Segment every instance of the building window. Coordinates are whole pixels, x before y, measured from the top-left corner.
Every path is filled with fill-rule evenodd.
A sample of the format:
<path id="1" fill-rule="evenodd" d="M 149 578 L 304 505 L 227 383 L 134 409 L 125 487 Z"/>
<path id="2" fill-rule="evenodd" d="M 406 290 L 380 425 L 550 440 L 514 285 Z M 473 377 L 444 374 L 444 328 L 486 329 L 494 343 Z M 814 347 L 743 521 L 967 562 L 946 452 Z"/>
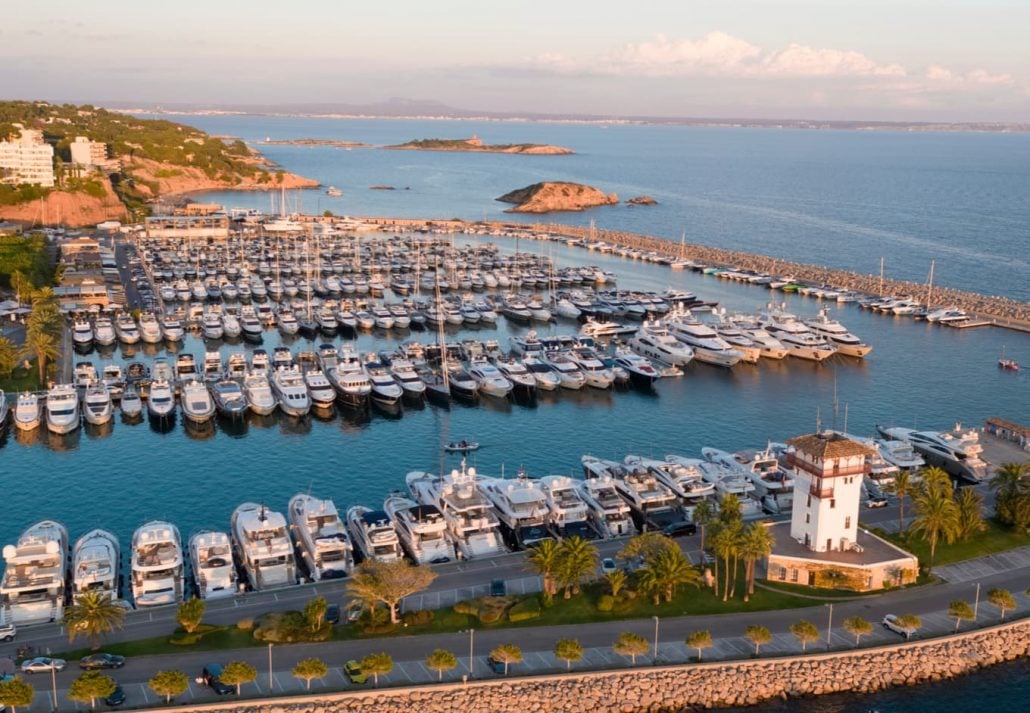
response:
<path id="1" fill-rule="evenodd" d="M 849 529 L 851 526 L 851 517 L 846 515 L 845 520 L 845 529 Z"/>
<path id="2" fill-rule="evenodd" d="M 795 583 L 798 582 L 799 577 L 799 573 L 797 569 L 796 568 L 791 570 L 791 581 Z"/>
<path id="3" fill-rule="evenodd" d="M 787 573 L 787 569 L 786 568 L 781 566 L 779 569 L 779 578 L 782 582 L 786 580 Z"/>
<path id="4" fill-rule="evenodd" d="M 805 516 L 806 520 L 806 524 L 809 524 L 810 522 L 810 514 L 805 513 L 807 514 Z"/>
<path id="5" fill-rule="evenodd" d="M 831 499 L 830 502 L 830 507 L 831 509 L 835 508 L 835 499 Z"/>
<path id="6" fill-rule="evenodd" d="M 811 502 L 812 498 L 810 493 L 807 497 L 807 506 L 810 507 L 811 507 Z"/>
<path id="7" fill-rule="evenodd" d="M 827 538 L 826 546 L 826 550 L 828 551 L 832 551 L 832 538 Z"/>

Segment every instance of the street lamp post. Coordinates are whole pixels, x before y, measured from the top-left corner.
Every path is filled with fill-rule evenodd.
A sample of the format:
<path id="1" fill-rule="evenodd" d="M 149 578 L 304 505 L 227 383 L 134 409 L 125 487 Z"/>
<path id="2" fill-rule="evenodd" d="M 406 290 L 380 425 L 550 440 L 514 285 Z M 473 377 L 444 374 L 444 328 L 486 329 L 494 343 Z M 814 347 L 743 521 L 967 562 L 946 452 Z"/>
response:
<path id="1" fill-rule="evenodd" d="M 52 680 L 53 702 L 53 706 L 52 710 L 57 712 L 58 706 L 58 696 L 56 684 L 56 668 L 54 664 L 52 659 L 50 667 Z"/>
<path id="2" fill-rule="evenodd" d="M 831 645 L 832 620 L 833 616 L 833 602 L 827 604 L 829 610 L 827 630 L 826 643 L 827 649 L 829 649 Z"/>
<path id="3" fill-rule="evenodd" d="M 269 693 L 271 693 L 273 689 L 273 664 L 272 653 L 273 643 L 269 641 L 268 648 L 268 679 Z"/>
<path id="4" fill-rule="evenodd" d="M 469 632 L 470 637 L 469 640 L 469 678 L 474 678 L 474 628 L 470 627 Z"/>
<path id="5" fill-rule="evenodd" d="M 654 616 L 655 629 L 654 638 L 654 651 L 653 662 L 656 666 L 658 659 L 659 630 L 659 616 Z"/>
<path id="6" fill-rule="evenodd" d="M 981 584 L 977 581 L 976 588 L 975 601 L 973 610 L 974 616 L 974 621 L 976 621 L 978 612 L 978 607 L 980 592 Z"/>

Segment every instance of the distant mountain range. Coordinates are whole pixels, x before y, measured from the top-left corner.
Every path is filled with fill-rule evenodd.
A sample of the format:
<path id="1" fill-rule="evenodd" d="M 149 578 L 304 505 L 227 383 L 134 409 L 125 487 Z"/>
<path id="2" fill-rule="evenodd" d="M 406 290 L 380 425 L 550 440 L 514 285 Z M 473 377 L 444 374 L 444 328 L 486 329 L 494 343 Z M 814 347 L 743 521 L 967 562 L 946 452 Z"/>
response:
<path id="1" fill-rule="evenodd" d="M 115 110 L 137 113 L 142 112 L 158 114 L 242 114 L 378 118 L 516 120 L 581 123 L 638 123 L 694 126 L 872 130 L 1030 132 L 1030 123 L 970 122 L 927 122 L 793 119 L 760 119 L 741 117 L 676 117 L 586 114 L 573 113 L 565 114 L 530 112 L 504 112 L 472 110 L 453 107 L 439 101 L 392 98 L 385 101 L 368 104 L 355 104 L 328 102 L 316 103 L 238 104 L 184 103 L 159 103 L 99 102 L 103 106 Z"/>

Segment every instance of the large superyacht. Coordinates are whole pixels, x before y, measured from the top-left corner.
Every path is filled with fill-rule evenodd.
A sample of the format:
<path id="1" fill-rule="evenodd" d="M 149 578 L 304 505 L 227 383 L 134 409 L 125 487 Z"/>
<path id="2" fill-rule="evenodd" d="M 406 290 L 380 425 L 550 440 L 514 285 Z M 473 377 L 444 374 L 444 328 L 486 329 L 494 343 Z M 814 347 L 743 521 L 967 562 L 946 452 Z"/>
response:
<path id="1" fill-rule="evenodd" d="M 454 469 L 443 477 L 420 471 L 409 472 L 406 477 L 406 484 L 413 499 L 421 503 L 438 507 L 442 513 L 461 556 L 466 559 L 491 556 L 504 552 L 505 548 L 499 530 L 499 521 L 489 502 L 476 486 L 476 473 L 474 468 L 467 468 L 463 462 L 460 470 Z"/>
<path id="2" fill-rule="evenodd" d="M 16 544 L 4 546 L 3 553 L 6 567 L 0 588 L 0 621 L 18 624 L 29 624 L 56 621 L 62 619 L 65 603 L 69 545 L 67 529 L 55 521 L 44 520 L 28 528 L 19 538 Z"/>
<path id="3" fill-rule="evenodd" d="M 337 509 L 332 499 L 319 499 L 307 494 L 300 493 L 292 497 L 288 506 L 288 516 L 297 546 L 312 581 L 341 578 L 347 575 L 354 567 L 353 547 Z"/>
<path id="4" fill-rule="evenodd" d="M 419 564 L 438 563 L 447 562 L 456 559 L 455 548 L 446 521 L 437 506 L 417 503 L 411 499 L 398 495 L 391 495 L 384 503 L 383 509 L 391 519 L 404 549 L 412 560 Z"/>
<path id="5" fill-rule="evenodd" d="M 577 490 L 575 481 L 568 476 L 552 475 L 540 478 L 540 487 L 545 496 L 547 505 L 550 512 L 549 521 L 558 536 L 563 538 L 576 536 L 586 539 L 595 539 L 599 534 L 590 521 L 590 509 Z"/>
<path id="6" fill-rule="evenodd" d="M 293 548 L 287 533 L 287 524 L 281 513 L 268 510 L 265 506 L 252 503 L 243 503 L 232 513 L 230 535 L 236 556 L 247 576 L 250 587 L 258 591 L 297 584 L 297 571 Z"/>
<path id="7" fill-rule="evenodd" d="M 360 550 L 365 559 L 372 559 L 382 562 L 389 562 L 403 558 L 403 553 L 397 532 L 387 513 L 381 510 L 375 510 L 362 506 L 353 506 L 346 512 L 346 521 L 355 546 Z"/>
<path id="8" fill-rule="evenodd" d="M 119 598 L 120 576 L 120 547 L 117 537 L 110 532 L 100 529 L 94 529 L 77 540 L 72 551 L 72 599 L 74 604 L 82 594 L 89 592 L 100 592 L 108 594 L 113 601 Z"/>
<path id="9" fill-rule="evenodd" d="M 509 545 L 515 549 L 525 549 L 546 539 L 553 539 L 553 534 L 548 525 L 549 510 L 545 496 L 538 483 L 521 472 L 515 479 L 505 479 L 482 476 L 476 476 L 477 486 L 490 501 L 498 514 L 502 532 L 506 535 Z"/>
<path id="10" fill-rule="evenodd" d="M 132 540 L 132 570 L 131 575 L 133 600 L 137 608 L 182 602 L 184 593 L 184 562 L 181 539 L 178 528 L 170 523 L 159 521 L 150 521 L 136 530 Z"/>
<path id="11" fill-rule="evenodd" d="M 230 538 L 226 532 L 203 531 L 191 535 L 189 542 L 189 551 L 197 593 L 201 599 L 209 600 L 233 596 L 237 591 L 237 579 Z"/>

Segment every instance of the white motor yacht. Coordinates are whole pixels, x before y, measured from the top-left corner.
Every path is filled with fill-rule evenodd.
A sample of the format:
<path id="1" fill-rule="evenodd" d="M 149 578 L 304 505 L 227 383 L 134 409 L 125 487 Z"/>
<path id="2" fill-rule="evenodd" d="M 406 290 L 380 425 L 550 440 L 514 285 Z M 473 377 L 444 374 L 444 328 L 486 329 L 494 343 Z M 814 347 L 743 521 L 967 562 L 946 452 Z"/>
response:
<path id="1" fill-rule="evenodd" d="M 529 372 L 524 363 L 514 358 L 507 359 L 497 359 L 496 366 L 499 370 L 511 384 L 515 393 L 530 396 L 535 395 L 537 388 L 537 382 L 533 374 Z"/>
<path id="2" fill-rule="evenodd" d="M 173 391 L 168 381 L 161 379 L 156 379 L 151 383 L 147 403 L 147 409 L 150 416 L 157 419 L 167 419 L 174 418 L 174 415 L 176 406 Z"/>
<path id="3" fill-rule="evenodd" d="M 255 591 L 295 585 L 297 581 L 297 572 L 293 547 L 288 536 L 286 522 L 281 513 L 268 510 L 265 506 L 252 503 L 243 503 L 232 513 L 230 535 L 237 560 L 246 574 L 250 587 Z"/>
<path id="4" fill-rule="evenodd" d="M 425 383 L 421 378 L 410 360 L 401 358 L 393 358 L 390 364 L 389 371 L 396 382 L 400 385 L 403 390 L 404 394 L 411 397 L 420 398 L 425 394 L 427 388 Z"/>
<path id="5" fill-rule="evenodd" d="M 260 341 L 263 333 L 263 327 L 255 312 L 251 309 L 241 311 L 239 319 L 241 332 L 244 337 L 256 341 Z"/>
<path id="6" fill-rule="evenodd" d="M 636 354 L 674 366 L 684 366 L 694 359 L 694 352 L 691 347 L 681 342 L 670 334 L 668 330 L 658 322 L 648 321 L 642 324 L 640 329 L 633 338 L 629 340 L 628 345 Z"/>
<path id="7" fill-rule="evenodd" d="M 94 341 L 94 335 L 93 328 L 88 319 L 84 318 L 74 319 L 72 331 L 72 342 L 74 347 L 79 349 L 88 350 L 92 345 Z"/>
<path id="8" fill-rule="evenodd" d="M 98 592 L 107 594 L 111 600 L 119 600 L 120 574 L 120 547 L 117 537 L 110 532 L 100 529 L 94 529 L 77 540 L 72 551 L 72 600 L 75 604 L 81 595 L 88 592 Z"/>
<path id="9" fill-rule="evenodd" d="M 368 361 L 363 365 L 366 375 L 371 386 L 371 398 L 375 403 L 385 406 L 396 406 L 403 395 L 403 389 L 393 378 L 386 367 L 378 361 Z"/>
<path id="10" fill-rule="evenodd" d="M 595 528 L 604 536 L 609 538 L 626 536 L 634 533 L 635 529 L 628 504 L 619 495 L 612 478 L 608 475 L 600 475 L 575 482 L 579 493 L 590 509 L 591 519 Z"/>
<path id="11" fill-rule="evenodd" d="M 242 332 L 242 326 L 240 321 L 233 313 L 225 312 L 221 317 L 223 333 L 224 337 L 231 339 L 239 337 Z"/>
<path id="12" fill-rule="evenodd" d="M 455 548 L 446 522 L 439 508 L 435 505 L 420 504 L 408 498 L 398 495 L 394 495 L 386 499 L 383 508 L 392 521 L 400 540 L 402 546 L 412 560 L 419 564 L 443 563 L 456 559 Z"/>
<path id="13" fill-rule="evenodd" d="M 517 549 L 525 549 L 546 539 L 553 539 L 553 534 L 548 526 L 549 510 L 545 496 L 538 483 L 521 473 L 513 479 L 505 479 L 482 476 L 476 476 L 477 486 L 490 501 L 498 515 L 502 533 L 507 537 L 510 545 Z"/>
<path id="14" fill-rule="evenodd" d="M 324 409 L 328 409 L 332 407 L 336 398 L 336 392 L 326 376 L 320 369 L 312 369 L 304 373 L 304 381 L 307 388 L 312 405 L 316 408 Z"/>
<path id="15" fill-rule="evenodd" d="M 107 388 L 112 400 L 119 400 L 122 396 L 125 384 L 125 374 L 120 365 L 116 364 L 108 364 L 103 367 L 100 382 Z"/>
<path id="16" fill-rule="evenodd" d="M 372 559 L 382 562 L 389 562 L 401 559 L 403 554 L 396 529 L 385 511 L 372 509 L 362 506 L 353 506 L 347 511 L 346 518 L 348 529 L 356 548 L 360 550 L 365 559 Z"/>
<path id="17" fill-rule="evenodd" d="M 372 385 L 358 357 L 351 350 L 345 349 L 340 353 L 340 358 L 335 368 L 325 373 L 344 405 L 354 407 L 361 407 L 367 404 L 372 391 Z"/>
<path id="18" fill-rule="evenodd" d="M 537 388 L 544 391 L 553 391 L 557 389 L 561 386 L 561 377 L 548 363 L 544 361 L 538 356 L 529 355 L 523 358 L 523 363 L 526 369 L 534 378 Z"/>
<path id="19" fill-rule="evenodd" d="M 545 352 L 543 357 L 546 362 L 559 377 L 560 386 L 567 389 L 576 390 L 580 389 L 586 385 L 586 377 L 576 364 L 563 352 L 553 351 Z"/>
<path id="20" fill-rule="evenodd" d="M 737 321 L 742 333 L 750 339 L 758 349 L 761 357 L 776 360 L 784 359 L 788 355 L 788 351 L 784 345 L 756 322 L 739 320 Z"/>
<path id="21" fill-rule="evenodd" d="M 822 361 L 830 357 L 836 352 L 836 348 L 828 343 L 822 336 L 818 335 L 810 328 L 798 320 L 796 316 L 780 309 L 770 308 L 759 317 L 759 322 L 764 328 L 784 345 L 790 356 L 815 361 Z"/>
<path id="22" fill-rule="evenodd" d="M 205 312 L 202 321 L 202 334 L 205 339 L 216 340 L 221 339 L 224 335 L 224 329 L 220 314 L 212 310 Z"/>
<path id="23" fill-rule="evenodd" d="M 19 395 L 15 404 L 13 420 L 17 429 L 24 431 L 30 431 L 39 427 L 42 419 L 42 411 L 39 397 L 34 392 L 24 392 Z"/>
<path id="24" fill-rule="evenodd" d="M 125 344 L 134 344 L 140 341 L 140 333 L 135 321 L 131 315 L 123 313 L 117 316 L 114 325 L 114 327 L 118 340 Z"/>
<path id="25" fill-rule="evenodd" d="M 897 440 L 875 439 L 875 443 L 878 450 L 886 461 L 903 470 L 915 471 L 925 467 L 925 459 L 916 452 L 911 443 L 904 440 Z"/>
<path id="26" fill-rule="evenodd" d="M 754 519 L 764 515 L 761 504 L 754 496 L 756 488 L 748 475 L 740 470 L 707 460 L 701 461 L 671 454 L 666 456 L 666 460 L 673 463 L 694 464 L 699 468 L 705 481 L 714 485 L 717 498 L 721 499 L 727 495 L 733 495 L 738 499 L 741 510 L 741 514 L 744 519 Z"/>
<path id="27" fill-rule="evenodd" d="M 131 583 L 133 600 L 136 608 L 179 603 L 184 599 L 184 560 L 179 530 L 175 525 L 161 521 L 151 521 L 137 529 L 132 537 Z"/>
<path id="28" fill-rule="evenodd" d="M 862 358 L 872 351 L 872 346 L 864 343 L 837 321 L 830 319 L 828 315 L 828 307 L 824 307 L 816 318 L 805 320 L 806 325 L 832 343 L 841 354 L 858 358 Z"/>
<path id="29" fill-rule="evenodd" d="M 657 480 L 653 473 L 642 467 L 636 466 L 626 466 L 620 463 L 596 458 L 585 454 L 581 460 L 586 473 L 608 475 L 612 478 L 614 486 L 630 507 L 637 525 L 641 531 L 652 530 L 661 530 L 668 526 L 682 521 L 684 516 L 678 497 L 672 490 Z"/>
<path id="30" fill-rule="evenodd" d="M 289 501 L 288 516 L 298 550 L 312 581 L 342 578 L 354 568 L 353 547 L 335 504 L 329 499 L 319 499 L 307 494 L 297 494 Z"/>
<path id="31" fill-rule="evenodd" d="M 761 347 L 742 331 L 739 326 L 726 318 L 725 310 L 722 310 L 718 321 L 712 325 L 719 337 L 728 343 L 731 348 L 741 353 L 743 362 L 756 364 L 761 356 Z"/>
<path id="32" fill-rule="evenodd" d="M 131 419 L 137 418 L 141 415 L 143 408 L 143 404 L 138 389 L 133 385 L 129 385 L 124 389 L 120 403 L 120 408 L 124 417 Z"/>
<path id="33" fill-rule="evenodd" d="M 94 327 L 94 340 L 98 345 L 107 346 L 114 344 L 117 339 L 117 335 L 110 319 L 106 317 L 99 317 L 95 320 Z"/>
<path id="34" fill-rule="evenodd" d="M 82 361 L 75 364 L 73 375 L 74 386 L 79 389 L 85 389 L 99 380 L 99 375 L 93 363 L 89 361 Z"/>
<path id="35" fill-rule="evenodd" d="M 567 476 L 553 475 L 540 478 L 540 487 L 544 494 L 549 511 L 549 523 L 559 537 L 564 538 L 577 536 L 587 540 L 597 538 L 598 533 L 591 521 L 591 513 L 589 505 L 582 498 L 576 486 L 576 481 Z"/>
<path id="36" fill-rule="evenodd" d="M 251 372 L 244 378 L 242 387 L 249 409 L 256 414 L 266 416 L 274 412 L 277 406 L 277 400 L 271 388 L 268 378 L 263 374 Z"/>
<path id="37" fill-rule="evenodd" d="M 205 600 L 211 600 L 233 596 L 237 593 L 237 579 L 230 538 L 226 532 L 202 531 L 191 536 L 189 542 L 189 551 L 194 581 L 198 597 Z"/>
<path id="38" fill-rule="evenodd" d="M 151 312 L 145 312 L 140 316 L 139 329 L 140 338 L 144 343 L 153 344 L 160 343 L 164 338 L 162 332 L 161 327 L 156 317 Z"/>
<path id="39" fill-rule="evenodd" d="M 644 468 L 650 471 L 663 484 L 674 492 L 679 497 L 683 507 L 691 512 L 693 507 L 704 498 L 711 497 L 715 491 L 714 485 L 703 480 L 699 467 L 688 464 L 682 460 L 674 462 L 651 459 L 635 455 L 627 455 L 624 459 L 624 464 L 629 468 Z"/>
<path id="40" fill-rule="evenodd" d="M 634 385 L 645 388 L 650 388 L 659 379 L 660 375 L 650 360 L 625 348 L 621 348 L 616 351 L 614 364 L 625 371 Z"/>
<path id="41" fill-rule="evenodd" d="M 764 508 L 774 514 L 785 513 L 789 511 L 793 501 L 794 481 L 792 475 L 781 466 L 771 447 L 759 452 L 745 451 L 732 454 L 716 448 L 704 447 L 701 450 L 703 458 L 710 462 L 720 464 L 733 471 L 744 474 L 749 478 L 755 487 L 755 494 L 761 501 Z"/>
<path id="42" fill-rule="evenodd" d="M 200 381 L 194 380 L 182 386 L 180 397 L 180 404 L 185 418 L 194 423 L 201 424 L 208 422 L 214 416 L 216 409 L 214 401 L 206 385 Z"/>
<path id="43" fill-rule="evenodd" d="M 497 367 L 487 361 L 485 357 L 480 357 L 470 364 L 469 373 L 476 382 L 480 392 L 486 395 L 498 398 L 506 398 L 513 388 L 512 384 Z"/>
<path id="44" fill-rule="evenodd" d="M 309 413 L 311 406 L 311 400 L 305 382 L 299 370 L 294 367 L 278 367 L 272 375 L 270 382 L 273 393 L 281 410 L 289 416 L 302 417 Z"/>
<path id="45" fill-rule="evenodd" d="M 109 389 L 101 383 L 87 387 L 82 400 L 82 411 L 86 422 L 92 425 L 102 425 L 108 423 L 112 418 L 114 409 Z"/>
<path id="46" fill-rule="evenodd" d="M 608 389 L 613 385 L 615 378 L 613 371 L 608 368 L 593 348 L 586 346 L 577 346 L 569 350 L 566 355 L 579 369 L 584 376 L 587 385 L 593 388 Z"/>
<path id="47" fill-rule="evenodd" d="M 407 474 L 406 483 L 412 498 L 423 505 L 435 505 L 443 515 L 458 551 L 464 559 L 468 559 L 491 556 L 505 551 L 499 529 L 499 521 L 491 506 L 490 501 L 477 489 L 475 468 L 466 468 L 463 462 L 460 470 L 455 469 L 445 476 L 436 476 L 427 472 L 415 471 Z"/>
<path id="48" fill-rule="evenodd" d="M 69 434 L 80 427 L 79 398 L 75 387 L 69 384 L 58 384 L 48 390 L 46 402 L 46 417 L 48 429 L 52 432 L 58 434 Z"/>
<path id="49" fill-rule="evenodd" d="M 975 483 L 983 481 L 987 476 L 987 463 L 980 458 L 983 449 L 979 442 L 979 434 L 974 430 L 962 431 L 958 425 L 954 431 L 939 432 L 933 431 L 919 431 L 903 428 L 888 428 L 877 426 L 877 430 L 885 437 L 891 439 L 908 441 L 929 465 L 939 467 L 953 476 Z"/>
<path id="50" fill-rule="evenodd" d="M 694 353 L 694 357 L 697 361 L 727 368 L 734 366 L 742 360 L 744 356 L 740 351 L 735 349 L 714 330 L 710 326 L 703 324 L 695 318 L 688 311 L 669 315 L 666 321 L 667 329 L 673 337 L 691 347 Z"/>
<path id="51" fill-rule="evenodd" d="M 2 552 L 5 562 L 5 570 L 0 586 L 0 621 L 11 624 L 31 624 L 58 621 L 62 618 L 65 604 L 69 549 L 68 534 L 65 526 L 50 520 L 43 520 L 26 529 L 14 545 L 6 545 Z"/>

